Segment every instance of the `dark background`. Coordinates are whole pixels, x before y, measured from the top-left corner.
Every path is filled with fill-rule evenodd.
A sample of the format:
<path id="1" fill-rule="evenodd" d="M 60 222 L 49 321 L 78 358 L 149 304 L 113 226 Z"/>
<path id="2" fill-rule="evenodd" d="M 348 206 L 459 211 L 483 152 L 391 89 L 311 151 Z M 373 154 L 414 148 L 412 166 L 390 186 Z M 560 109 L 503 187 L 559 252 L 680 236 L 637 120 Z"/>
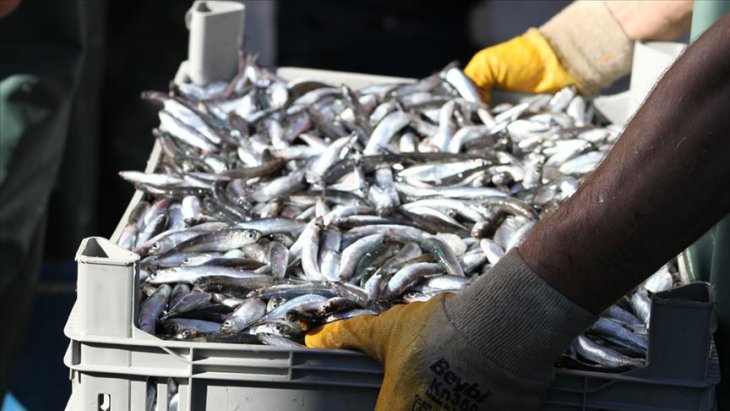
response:
<path id="1" fill-rule="evenodd" d="M 79 93 L 75 99 L 72 121 L 60 174 L 50 202 L 44 266 L 40 281 L 25 350 L 19 357 L 11 391 L 28 410 L 63 410 L 70 394 L 68 371 L 61 360 L 69 342 L 61 331 L 75 299 L 76 268 L 73 258 L 80 241 L 90 235 L 110 236 L 133 193 L 132 187 L 117 176 L 119 170 L 142 170 L 153 145 L 151 130 L 158 122 L 155 109 L 139 99 L 143 90 L 165 90 L 187 53 L 187 32 L 183 17 L 192 2 L 183 0 L 119 1 L 90 0 L 85 3 L 86 36 L 83 71 Z M 543 22 L 562 8 L 568 1 L 525 1 L 347 0 L 294 1 L 283 0 L 273 5 L 273 22 L 247 20 L 247 43 L 255 47 L 265 32 L 275 47 L 263 53 L 271 65 L 305 67 L 409 77 L 424 77 L 456 59 L 462 66 L 482 47 L 503 41 Z"/>

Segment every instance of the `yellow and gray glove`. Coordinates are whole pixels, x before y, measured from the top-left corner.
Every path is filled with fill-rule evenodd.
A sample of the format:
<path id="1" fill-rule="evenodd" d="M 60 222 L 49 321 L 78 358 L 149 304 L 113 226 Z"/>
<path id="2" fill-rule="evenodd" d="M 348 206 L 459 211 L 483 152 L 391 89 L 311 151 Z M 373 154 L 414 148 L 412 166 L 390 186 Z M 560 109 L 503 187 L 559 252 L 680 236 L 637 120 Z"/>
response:
<path id="1" fill-rule="evenodd" d="M 315 348 L 341 348 L 361 350 L 381 362 L 386 370 L 376 405 L 376 410 L 526 410 L 539 408 L 543 394 L 553 376 L 553 362 L 566 348 L 571 340 L 596 319 L 592 314 L 571 302 L 532 272 L 514 249 L 504 257 L 491 271 L 459 295 L 440 295 L 427 302 L 396 306 L 378 316 L 364 316 L 325 325 L 306 336 L 306 345 Z"/>
<path id="2" fill-rule="evenodd" d="M 569 85 L 574 85 L 584 94 L 591 94 L 629 71 L 633 49 L 633 42 L 626 34 L 603 2 L 597 1 L 577 1 L 567 7 L 538 29 L 532 28 L 524 34 L 504 43 L 483 49 L 474 55 L 464 70 L 465 74 L 472 79 L 479 89 L 483 99 L 488 102 L 490 90 L 496 88 L 519 92 L 538 93 L 551 93 Z"/>

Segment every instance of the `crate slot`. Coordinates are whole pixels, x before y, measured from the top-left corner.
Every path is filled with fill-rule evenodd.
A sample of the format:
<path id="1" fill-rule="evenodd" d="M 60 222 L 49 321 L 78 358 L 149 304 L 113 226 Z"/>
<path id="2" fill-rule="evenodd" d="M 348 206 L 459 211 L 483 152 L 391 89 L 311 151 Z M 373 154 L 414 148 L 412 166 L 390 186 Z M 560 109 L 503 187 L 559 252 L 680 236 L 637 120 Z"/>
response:
<path id="1" fill-rule="evenodd" d="M 110 411 L 111 409 L 111 398 L 110 394 L 106 393 L 100 393 L 99 395 L 98 393 L 98 398 L 97 402 L 99 411 Z"/>

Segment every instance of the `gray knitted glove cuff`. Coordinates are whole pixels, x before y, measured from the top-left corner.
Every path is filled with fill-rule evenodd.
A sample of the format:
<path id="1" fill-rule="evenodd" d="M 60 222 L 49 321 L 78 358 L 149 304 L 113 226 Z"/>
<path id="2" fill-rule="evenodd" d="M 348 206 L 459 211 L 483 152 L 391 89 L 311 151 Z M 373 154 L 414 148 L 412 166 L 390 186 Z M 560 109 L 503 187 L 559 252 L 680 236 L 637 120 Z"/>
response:
<path id="1" fill-rule="evenodd" d="M 574 338 L 597 319 L 594 315 L 569 300 L 532 271 L 515 249 L 508 253 L 486 274 L 456 297 L 446 302 L 445 311 L 449 320 L 468 345 L 496 364 L 518 377 L 531 381 L 551 378 L 553 362 L 568 346 Z"/>

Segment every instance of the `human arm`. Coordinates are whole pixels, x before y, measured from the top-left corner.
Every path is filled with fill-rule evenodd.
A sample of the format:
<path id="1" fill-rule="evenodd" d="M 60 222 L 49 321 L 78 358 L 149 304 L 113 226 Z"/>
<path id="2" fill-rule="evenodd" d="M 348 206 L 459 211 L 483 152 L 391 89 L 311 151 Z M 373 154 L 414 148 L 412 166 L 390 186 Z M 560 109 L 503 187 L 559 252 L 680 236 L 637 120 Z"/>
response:
<path id="1" fill-rule="evenodd" d="M 726 17 L 701 37 L 669 71 L 630 124 L 606 160 L 565 205 L 539 223 L 517 252 L 513 250 L 459 296 L 434 298 L 428 302 L 397 306 L 376 317 L 363 317 L 329 324 L 307 336 L 306 343 L 311 347 L 361 349 L 384 364 L 385 377 L 378 399 L 377 409 L 441 409 L 456 397 L 458 404 L 493 410 L 536 409 L 552 375 L 553 362 L 575 336 L 595 320 L 595 315 L 633 287 L 730 211 L 730 127 L 725 116 L 730 103 L 730 56 L 725 55 L 725 46 L 730 40 L 730 16 Z"/>
<path id="2" fill-rule="evenodd" d="M 604 1 L 605 5 L 630 39 L 638 41 L 669 41 L 674 40 L 688 33 L 690 29 L 693 4 L 693 0 L 679 0 L 643 1 Z"/>
<path id="3" fill-rule="evenodd" d="M 530 29 L 524 34 L 504 43 L 484 49 L 475 54 L 465 68 L 465 72 L 480 89 L 483 99 L 487 100 L 492 87 L 522 92 L 543 93 L 554 92 L 567 85 L 575 85 L 585 94 L 591 94 L 629 71 L 634 41 L 675 39 L 688 31 L 691 16 L 692 0 L 675 1 L 576 1 L 537 29 Z"/>
<path id="4" fill-rule="evenodd" d="M 566 204 L 539 224 L 520 248 L 520 253 L 528 264 L 545 280 L 572 300 L 596 313 L 606 307 L 639 282 L 649 273 L 690 244 L 730 210 L 730 126 L 727 119 L 730 96 L 730 57 L 726 47 L 730 40 L 730 16 L 726 16 L 693 45 L 664 76 L 629 125 L 605 160 Z"/>

